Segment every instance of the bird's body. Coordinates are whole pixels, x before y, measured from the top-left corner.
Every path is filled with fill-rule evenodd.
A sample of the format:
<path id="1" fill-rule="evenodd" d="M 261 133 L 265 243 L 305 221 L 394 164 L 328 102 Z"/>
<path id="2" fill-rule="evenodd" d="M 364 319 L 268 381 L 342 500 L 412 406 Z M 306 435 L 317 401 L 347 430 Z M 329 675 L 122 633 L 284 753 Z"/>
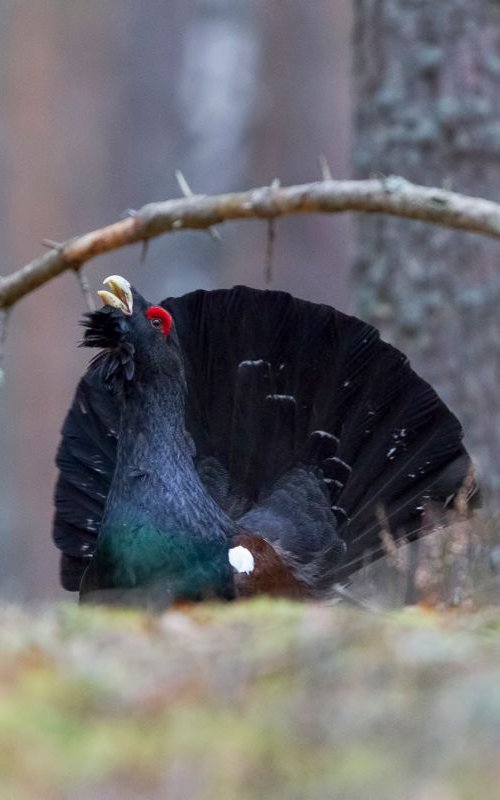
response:
<path id="1" fill-rule="evenodd" d="M 286 294 L 237 287 L 228 291 L 197 292 L 151 307 L 135 290 L 128 306 L 106 299 L 114 305 L 89 316 L 84 344 L 103 349 L 81 381 L 66 420 L 58 456 L 60 474 L 56 493 L 55 542 L 62 551 L 62 584 L 85 598 L 163 607 L 176 600 L 244 597 L 260 592 L 297 597 L 326 597 L 335 581 L 353 572 L 367 552 L 380 553 L 379 516 L 383 512 L 395 536 L 415 536 L 422 527 L 422 507 L 429 498 L 442 507 L 457 493 L 471 468 L 458 422 L 427 383 L 417 376 L 401 353 L 381 340 L 372 326 L 327 307 L 301 301 Z"/>
<path id="2" fill-rule="evenodd" d="M 121 425 L 117 447 L 116 465 L 100 528 L 100 544 L 85 576 L 84 591 L 96 590 L 100 592 L 121 589 L 139 591 L 157 597 L 179 596 L 193 600 L 212 595 L 228 595 L 232 573 L 227 555 L 234 525 L 204 488 L 194 465 L 192 444 L 184 426 L 183 393 L 164 391 L 161 372 L 144 382 L 133 382 L 122 398 Z"/>

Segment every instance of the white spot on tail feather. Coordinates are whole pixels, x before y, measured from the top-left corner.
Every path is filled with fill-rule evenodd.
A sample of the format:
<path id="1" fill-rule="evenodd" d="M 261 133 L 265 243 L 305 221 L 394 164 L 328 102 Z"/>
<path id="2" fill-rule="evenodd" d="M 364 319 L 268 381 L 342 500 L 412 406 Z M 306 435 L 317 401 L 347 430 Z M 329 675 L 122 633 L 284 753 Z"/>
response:
<path id="1" fill-rule="evenodd" d="M 253 366 L 259 366 L 263 364 L 267 364 L 270 362 L 267 362 L 262 359 L 257 359 L 259 360 L 245 360 L 240 362 L 238 366 L 238 368 L 242 367 Z"/>
<path id="2" fill-rule="evenodd" d="M 248 574 L 254 571 L 255 563 L 252 553 L 246 548 L 242 546 L 236 546 L 228 550 L 228 558 L 231 565 L 237 573 L 244 573 Z"/>
<path id="3" fill-rule="evenodd" d="M 297 404 L 294 396 L 286 394 L 270 394 L 264 399 L 274 401 L 284 401 L 291 402 Z"/>
<path id="4" fill-rule="evenodd" d="M 328 464 L 339 464 L 343 467 L 347 469 L 351 474 L 352 470 L 352 469 L 345 461 L 335 456 L 334 457 L 330 457 L 327 459 L 325 459 L 325 463 Z"/>
<path id="5" fill-rule="evenodd" d="M 338 443 L 338 441 L 337 437 L 330 433 L 326 431 L 322 430 L 316 430 L 312 432 L 311 432 L 310 436 L 316 436 L 333 440 Z"/>

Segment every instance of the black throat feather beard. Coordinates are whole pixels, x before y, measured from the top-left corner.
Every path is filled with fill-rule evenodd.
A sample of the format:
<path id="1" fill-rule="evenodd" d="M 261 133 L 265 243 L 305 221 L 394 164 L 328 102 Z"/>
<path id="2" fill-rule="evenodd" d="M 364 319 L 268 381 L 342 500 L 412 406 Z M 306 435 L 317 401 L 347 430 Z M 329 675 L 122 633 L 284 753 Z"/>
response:
<path id="1" fill-rule="evenodd" d="M 132 381 L 135 372 L 134 355 L 134 345 L 124 340 L 127 323 L 122 311 L 108 306 L 87 314 L 80 324 L 86 329 L 80 347 L 98 348 L 102 350 L 92 359 L 90 366 L 98 372 L 107 389 L 116 395 L 122 390 L 124 381 Z"/>

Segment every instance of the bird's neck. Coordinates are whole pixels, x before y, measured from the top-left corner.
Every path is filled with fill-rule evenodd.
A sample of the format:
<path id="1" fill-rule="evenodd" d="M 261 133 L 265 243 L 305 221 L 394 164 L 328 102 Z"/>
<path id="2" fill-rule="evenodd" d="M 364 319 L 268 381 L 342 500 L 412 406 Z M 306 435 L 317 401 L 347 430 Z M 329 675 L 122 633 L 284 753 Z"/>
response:
<path id="1" fill-rule="evenodd" d="M 149 519 L 154 519 L 156 523 L 198 535 L 229 538 L 234 526 L 218 506 L 201 482 L 194 464 L 195 449 L 192 439 L 185 427 L 185 407 L 183 387 L 167 385 L 159 379 L 152 378 L 149 383 L 131 387 L 123 399 L 116 466 L 107 506 L 133 506 L 136 514 L 145 510 Z"/>
<path id="2" fill-rule="evenodd" d="M 131 387 L 123 397 L 117 459 L 116 472 L 143 469 L 150 473 L 169 480 L 175 479 L 176 467 L 189 471 L 193 470 L 193 452 L 189 436 L 185 428 L 184 392 L 178 386 L 176 391 L 168 392 L 160 381 L 151 380 L 147 385 L 141 384 Z"/>

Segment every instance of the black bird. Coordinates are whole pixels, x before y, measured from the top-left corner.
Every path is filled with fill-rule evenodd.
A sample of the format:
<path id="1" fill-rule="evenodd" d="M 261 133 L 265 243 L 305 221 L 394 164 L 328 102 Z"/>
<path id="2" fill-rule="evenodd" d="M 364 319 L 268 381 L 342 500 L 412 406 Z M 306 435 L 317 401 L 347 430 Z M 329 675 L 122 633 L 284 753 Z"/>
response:
<path id="1" fill-rule="evenodd" d="M 472 471 L 458 420 L 397 349 L 382 341 L 374 327 L 327 306 L 310 303 L 277 291 L 261 291 L 239 286 L 230 290 L 198 291 L 151 306 L 119 275 L 106 280 L 111 291 L 99 292 L 106 307 L 86 316 L 83 345 L 100 349 L 79 384 L 63 428 L 57 459 L 59 474 L 55 496 L 54 540 L 61 552 L 61 582 L 66 589 L 80 592 L 80 599 L 163 608 L 174 602 L 253 595 L 258 592 L 304 598 L 328 598 L 335 582 L 346 579 L 366 559 L 381 556 L 380 522 L 383 517 L 395 538 L 417 536 L 422 530 L 422 513 L 427 502 L 448 507 Z"/>

